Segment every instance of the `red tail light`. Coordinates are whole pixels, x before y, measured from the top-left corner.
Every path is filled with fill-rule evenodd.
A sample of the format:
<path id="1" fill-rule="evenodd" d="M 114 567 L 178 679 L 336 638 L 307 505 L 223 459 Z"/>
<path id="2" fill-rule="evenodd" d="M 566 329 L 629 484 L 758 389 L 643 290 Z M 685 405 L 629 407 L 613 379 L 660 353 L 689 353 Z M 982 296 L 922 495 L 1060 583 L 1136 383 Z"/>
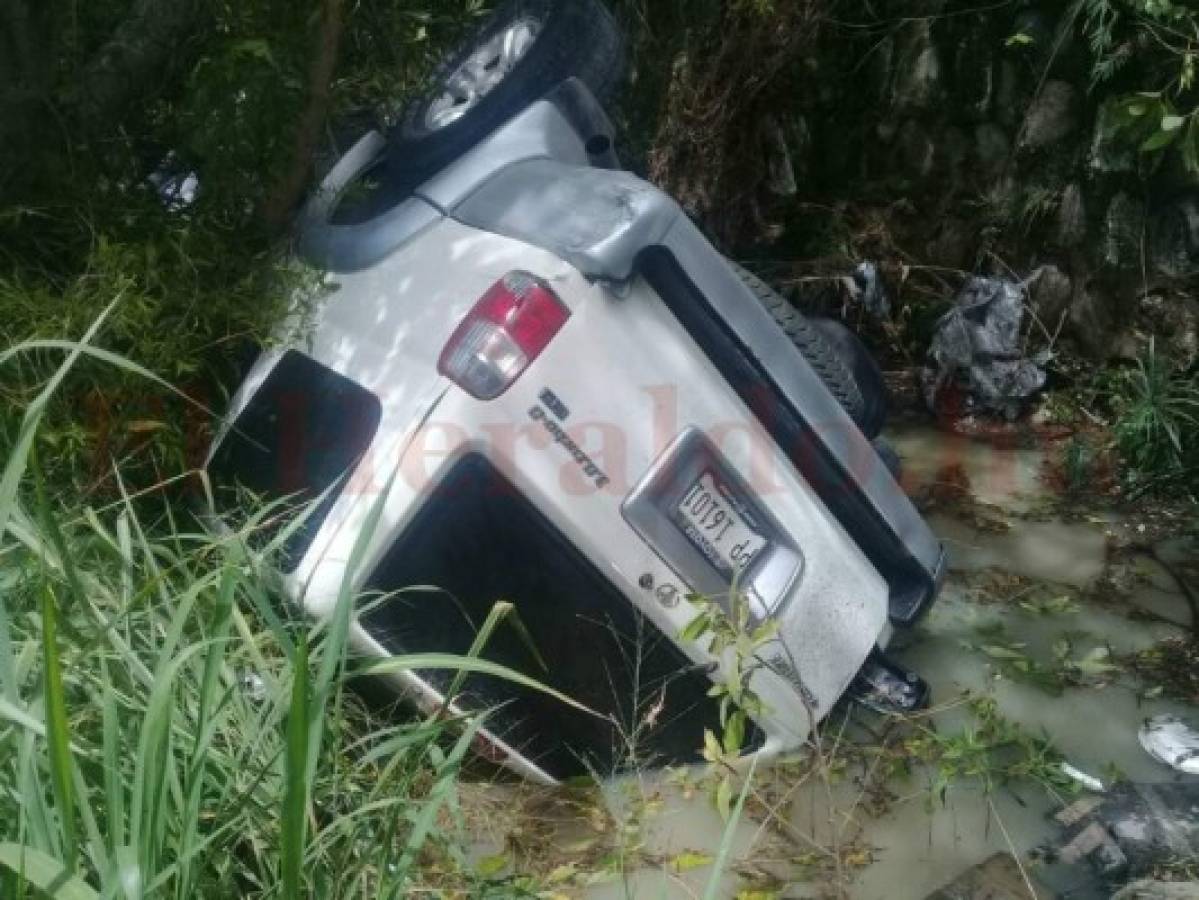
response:
<path id="1" fill-rule="evenodd" d="M 570 316 L 569 310 L 545 283 L 529 273 L 514 270 L 493 285 L 478 301 L 452 334 L 439 358 L 438 371 L 477 399 L 489 400 L 499 396 L 512 385 L 528 366 L 544 349 Z"/>

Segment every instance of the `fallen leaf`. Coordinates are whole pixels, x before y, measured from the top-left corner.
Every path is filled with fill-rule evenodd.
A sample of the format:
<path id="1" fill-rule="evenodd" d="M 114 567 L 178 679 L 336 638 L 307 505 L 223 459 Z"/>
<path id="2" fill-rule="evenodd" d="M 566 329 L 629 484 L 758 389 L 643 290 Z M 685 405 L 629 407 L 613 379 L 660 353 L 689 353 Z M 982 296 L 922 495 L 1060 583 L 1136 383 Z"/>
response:
<path id="1" fill-rule="evenodd" d="M 691 851 L 685 851 L 670 859 L 670 867 L 677 872 L 683 872 L 711 865 L 715 859 L 712 855 Z"/>
<path id="2" fill-rule="evenodd" d="M 497 854 L 481 858 L 475 865 L 476 874 L 484 878 L 492 878 L 498 876 L 508 868 L 509 864 L 509 858 L 504 854 Z"/>

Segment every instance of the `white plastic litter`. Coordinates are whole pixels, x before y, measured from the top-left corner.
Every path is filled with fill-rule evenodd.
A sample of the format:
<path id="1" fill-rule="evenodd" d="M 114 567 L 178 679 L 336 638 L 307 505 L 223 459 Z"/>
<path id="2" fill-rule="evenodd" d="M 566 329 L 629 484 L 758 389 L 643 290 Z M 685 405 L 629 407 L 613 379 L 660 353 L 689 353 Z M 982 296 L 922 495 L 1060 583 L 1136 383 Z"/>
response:
<path id="1" fill-rule="evenodd" d="M 1199 732 L 1191 728 L 1177 716 L 1169 715 L 1161 715 L 1146 720 L 1139 732 L 1140 743 L 1151 756 L 1178 771 L 1188 774 L 1199 775 Z"/>
<path id="2" fill-rule="evenodd" d="M 1101 780 L 1078 769 L 1068 763 L 1064 762 L 1060 764 L 1060 770 L 1066 775 L 1089 790 L 1096 792 L 1105 792 L 1106 789 Z"/>
<path id="3" fill-rule="evenodd" d="M 250 670 L 244 670 L 240 676 L 240 683 L 243 694 L 250 701 L 255 704 L 260 704 L 267 699 L 268 693 L 266 682 L 259 674 Z"/>

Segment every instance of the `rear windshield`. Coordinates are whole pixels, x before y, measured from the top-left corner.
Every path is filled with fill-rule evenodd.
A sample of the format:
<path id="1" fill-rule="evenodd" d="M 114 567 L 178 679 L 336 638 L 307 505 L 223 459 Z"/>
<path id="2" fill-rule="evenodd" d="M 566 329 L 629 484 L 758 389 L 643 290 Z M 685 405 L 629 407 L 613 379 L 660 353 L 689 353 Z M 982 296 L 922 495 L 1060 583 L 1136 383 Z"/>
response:
<path id="1" fill-rule="evenodd" d="M 288 573 L 296 568 L 343 487 L 346 476 L 366 452 L 375 437 L 381 417 L 381 403 L 373 393 L 300 352 L 288 350 L 236 420 L 215 453 L 209 467 L 219 514 L 233 523 L 241 523 L 257 503 L 286 499 L 288 514 L 277 515 L 256 535 L 260 542 L 275 534 L 298 510 L 306 508 L 327 489 L 334 487 L 285 543 L 281 568 Z"/>

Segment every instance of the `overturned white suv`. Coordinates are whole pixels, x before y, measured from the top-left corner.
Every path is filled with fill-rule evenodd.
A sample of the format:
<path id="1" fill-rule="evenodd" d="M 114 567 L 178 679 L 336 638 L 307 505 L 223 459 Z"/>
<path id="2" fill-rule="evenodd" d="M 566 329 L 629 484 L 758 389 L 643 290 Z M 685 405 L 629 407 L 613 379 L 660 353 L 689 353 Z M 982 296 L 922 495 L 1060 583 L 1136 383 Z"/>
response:
<path id="1" fill-rule="evenodd" d="M 352 639 L 363 653 L 467 652 L 489 610 L 500 599 L 514 603 L 526 632 L 500 627 L 482 654 L 550 685 L 601 714 L 591 715 L 502 679 L 472 675 L 454 700 L 457 709 L 491 709 L 480 749 L 528 777 L 551 782 L 582 770 L 611 770 L 628 761 L 632 735 L 640 762 L 696 760 L 719 712 L 709 689 L 746 661 L 710 653 L 710 636 L 684 637 L 696 596 L 748 604 L 750 625 L 775 620 L 775 638 L 753 650 L 752 689 L 762 702 L 746 734 L 744 754 L 770 755 L 797 746 L 852 685 L 876 704 L 918 705 L 924 686 L 880 655 L 895 627 L 913 623 L 934 599 L 944 567 L 944 550 L 899 488 L 875 441 L 884 414 L 881 380 L 857 340 L 834 323 L 807 321 L 760 281 L 724 260 L 667 195 L 616 166 L 610 125 L 598 102 L 619 79 L 620 35 L 598 0 L 524 0 L 501 7 L 472 42 L 447 62 L 392 135 L 367 134 L 338 162 L 308 205 L 300 228 L 299 255 L 326 273 L 327 290 L 300 339 L 262 354 L 238 392 L 207 466 L 224 516 L 236 516 L 242 487 L 268 497 L 320 498 L 286 543 L 281 574 L 286 594 L 313 616 L 328 616 L 373 507 L 383 506 L 355 587 L 381 598 L 358 615 Z M 403 675 L 402 686 L 424 705 L 441 705 L 449 673 Z"/>

